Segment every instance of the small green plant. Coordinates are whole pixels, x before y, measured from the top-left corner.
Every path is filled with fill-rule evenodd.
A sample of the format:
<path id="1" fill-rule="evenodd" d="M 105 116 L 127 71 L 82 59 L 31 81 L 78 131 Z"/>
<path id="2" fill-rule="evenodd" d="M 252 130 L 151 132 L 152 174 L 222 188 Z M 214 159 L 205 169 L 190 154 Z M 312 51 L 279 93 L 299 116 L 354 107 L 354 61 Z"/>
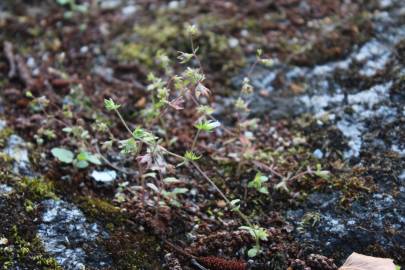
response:
<path id="1" fill-rule="evenodd" d="M 177 207 L 181 207 L 181 204 L 177 197 L 177 195 L 182 194 L 184 194 L 188 192 L 188 189 L 186 188 L 174 188 L 173 190 L 169 191 L 163 190 L 162 195 L 168 200 L 170 204 Z"/>
<path id="2" fill-rule="evenodd" d="M 189 165 L 190 162 L 196 161 L 200 159 L 202 157 L 200 156 L 199 156 L 195 153 L 191 151 L 186 151 L 186 153 L 184 155 L 184 161 L 180 163 L 177 165 L 178 167 L 184 165 Z"/>
<path id="3" fill-rule="evenodd" d="M 331 176 L 330 172 L 326 170 L 322 170 L 321 164 L 317 164 L 316 166 L 316 170 L 312 172 L 314 173 L 313 174 L 323 179 L 328 180 L 329 180 Z"/>
<path id="4" fill-rule="evenodd" d="M 35 139 L 38 145 L 42 145 L 43 144 L 45 140 L 51 140 L 56 139 L 57 136 L 56 136 L 55 132 L 51 129 L 49 129 L 41 127 L 34 136 Z"/>
<path id="5" fill-rule="evenodd" d="M 120 107 L 120 105 L 115 103 L 112 99 L 105 99 L 104 102 L 105 108 L 109 111 L 118 110 Z"/>
<path id="6" fill-rule="evenodd" d="M 256 189 L 259 192 L 265 194 L 269 194 L 268 189 L 266 186 L 263 186 L 264 183 L 268 181 L 268 177 L 263 175 L 262 174 L 261 172 L 257 172 L 253 180 L 252 180 L 248 183 L 248 187 Z"/>
<path id="7" fill-rule="evenodd" d="M 211 133 L 222 124 L 212 116 L 213 110 L 210 106 L 200 104 L 200 97 L 209 96 L 211 92 L 204 84 L 205 76 L 201 62 L 196 54 L 197 50 L 194 45 L 193 39 L 199 32 L 197 26 L 187 26 L 187 32 L 190 36 L 191 44 L 191 53 L 178 52 L 180 63 L 194 62 L 198 64 L 197 68 L 188 67 L 179 75 L 171 74 L 172 70 L 167 68 L 168 59 L 162 55 L 158 56 L 165 65 L 164 71 L 169 80 L 156 77 L 153 73 L 148 75 L 149 84 L 146 89 L 150 92 L 151 105 L 142 112 L 148 125 L 159 123 L 162 130 L 170 128 L 165 125 L 164 116 L 170 108 L 181 111 L 186 98 L 192 101 L 199 116 L 194 126 L 197 130 L 191 146 L 183 156 L 168 150 L 163 143 L 167 142 L 154 134 L 151 128 L 138 127 L 132 130 L 119 111 L 121 104 L 117 104 L 111 99 L 106 99 L 104 103 L 106 110 L 115 113 L 128 133 L 129 137 L 119 141 L 120 148 L 127 154 L 133 154 L 136 158 L 141 175 L 142 187 L 144 187 L 144 180 L 151 177 L 157 185 L 151 182 L 145 184 L 157 194 L 157 205 L 162 205 L 161 197 L 171 205 L 176 206 L 181 205 L 177 195 L 188 192 L 187 188 L 176 188 L 172 190 L 164 189 L 169 177 L 163 178 L 174 167 L 168 162 L 174 159 L 178 160 L 177 166 L 183 165 L 190 170 L 196 170 L 219 194 L 233 212 L 237 213 L 246 225 L 240 228 L 248 230 L 256 242 L 255 246 L 249 250 L 248 255 L 254 257 L 261 252 L 260 241 L 266 241 L 268 236 L 266 230 L 251 222 L 249 217 L 240 210 L 240 199 L 230 200 L 207 174 L 197 163 L 201 157 L 195 150 L 201 132 Z M 266 193 L 267 189 L 262 185 L 268 179 L 259 173 L 253 182 L 260 192 Z M 250 85 L 246 81 L 245 91 L 252 90 Z M 225 128 L 228 133 L 234 134 Z M 160 134 L 166 134 L 163 130 Z"/>
<path id="8" fill-rule="evenodd" d="M 240 229 L 248 231 L 253 238 L 255 239 L 256 243 L 256 245 L 248 250 L 248 256 L 250 257 L 254 257 L 261 253 L 261 250 L 260 241 L 267 241 L 268 239 L 268 234 L 266 230 L 256 225 L 252 226 L 241 226 Z"/>
<path id="9" fill-rule="evenodd" d="M 212 132 L 213 130 L 221 125 L 218 121 L 208 120 L 203 120 L 196 124 L 195 123 L 195 127 L 196 127 L 198 131 L 208 132 Z"/>
<path id="10" fill-rule="evenodd" d="M 318 212 L 307 212 L 309 213 L 305 213 L 301 220 L 297 229 L 299 230 L 297 231 L 303 231 L 305 227 L 309 226 L 314 227 L 320 222 L 321 218 L 321 214 Z"/>
<path id="11" fill-rule="evenodd" d="M 79 151 L 75 158 L 75 156 L 73 152 L 67 149 L 59 147 L 56 147 L 51 150 L 52 155 L 56 158 L 61 162 L 68 164 L 72 164 L 77 168 L 82 169 L 86 168 L 91 164 L 89 163 L 96 165 L 101 165 L 101 161 L 98 156 L 86 151 Z"/>

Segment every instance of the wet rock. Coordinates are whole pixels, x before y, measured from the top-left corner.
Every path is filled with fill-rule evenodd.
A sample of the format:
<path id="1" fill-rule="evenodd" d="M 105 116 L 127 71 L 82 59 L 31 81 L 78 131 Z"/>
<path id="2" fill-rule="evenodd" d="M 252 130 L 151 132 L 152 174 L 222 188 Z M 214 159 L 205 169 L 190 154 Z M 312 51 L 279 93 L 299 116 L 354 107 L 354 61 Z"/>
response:
<path id="1" fill-rule="evenodd" d="M 400 232 L 404 230 L 405 226 L 405 220 L 403 216 L 405 212 L 405 208 L 399 201 L 395 199 L 390 195 L 375 193 L 372 198 L 366 202 L 355 202 L 348 211 L 340 210 L 336 208 L 336 199 L 325 198 L 324 194 L 316 193 L 311 195 L 307 210 L 296 210 L 287 212 L 287 217 L 292 223 L 298 227 L 302 226 L 302 220 L 305 214 L 316 206 L 323 210 L 319 213 L 320 217 L 314 225 L 307 225 L 298 235 L 299 239 L 316 247 L 321 245 L 325 253 L 331 255 L 337 255 L 333 253 L 338 250 L 342 253 L 349 254 L 354 251 L 364 250 L 368 247 L 374 245 L 379 245 L 387 252 L 393 254 L 398 254 L 399 250 L 405 250 L 405 236 L 398 233 L 392 238 L 387 230 Z"/>
<path id="2" fill-rule="evenodd" d="M 0 197 L 8 196 L 9 195 L 13 193 L 14 191 L 14 189 L 13 188 L 9 186 L 4 184 L 0 184 Z"/>
<path id="3" fill-rule="evenodd" d="M 75 206 L 67 202 L 60 200 L 47 200 L 41 203 L 44 210 L 38 230 L 38 235 L 42 242 L 46 251 L 53 256 L 64 269 L 71 270 L 75 270 L 91 268 L 100 269 L 108 268 L 111 264 L 111 260 L 102 247 L 97 244 L 97 239 L 107 238 L 108 234 L 96 223 L 89 223 L 81 211 Z"/>
<path id="4" fill-rule="evenodd" d="M 129 5 L 122 8 L 122 14 L 125 16 L 130 16 L 134 14 L 137 10 L 137 7 L 134 5 Z"/>
<path id="5" fill-rule="evenodd" d="M 111 186 L 115 182 L 117 175 L 116 171 L 112 170 L 107 170 L 101 171 L 93 170 L 91 174 L 91 176 L 96 184 L 98 185 L 107 186 Z"/>
<path id="6" fill-rule="evenodd" d="M 5 128 L 7 124 L 5 120 L 0 119 L 0 131 L 4 129 Z"/>
<path id="7" fill-rule="evenodd" d="M 324 155 L 324 154 L 320 149 L 316 149 L 313 153 L 313 156 L 318 159 L 322 159 Z"/>
<path id="8" fill-rule="evenodd" d="M 28 154 L 27 143 L 19 136 L 14 134 L 9 137 L 8 141 L 7 146 L 3 151 L 14 160 L 14 164 L 13 171 L 14 173 L 26 176 L 34 176 L 29 158 L 29 152 Z"/>

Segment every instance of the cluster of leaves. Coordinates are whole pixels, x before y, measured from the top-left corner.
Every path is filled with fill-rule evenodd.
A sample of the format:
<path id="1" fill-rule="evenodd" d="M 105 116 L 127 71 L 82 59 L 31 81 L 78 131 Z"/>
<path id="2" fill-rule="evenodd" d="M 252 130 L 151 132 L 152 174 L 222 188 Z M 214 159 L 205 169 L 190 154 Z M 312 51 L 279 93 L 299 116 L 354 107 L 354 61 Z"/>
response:
<path id="1" fill-rule="evenodd" d="M 67 149 L 58 147 L 51 149 L 51 154 L 61 162 L 68 164 L 72 164 L 77 168 L 82 169 L 86 168 L 91 164 L 89 163 L 96 165 L 101 165 L 102 163 L 99 157 L 96 155 L 86 151 L 79 151 L 76 155 L 71 151 Z"/>
<path id="2" fill-rule="evenodd" d="M 256 189 L 259 192 L 265 194 L 269 194 L 268 189 L 266 186 L 263 186 L 264 183 L 268 181 L 268 177 L 263 175 L 262 174 L 261 172 L 257 172 L 253 180 L 248 183 L 248 187 Z"/>
<path id="3" fill-rule="evenodd" d="M 268 239 L 268 233 L 265 229 L 260 227 L 256 225 L 252 225 L 254 226 L 242 226 L 239 228 L 248 231 L 252 237 L 256 240 L 256 245 L 250 249 L 248 251 L 248 256 L 250 257 L 254 257 L 258 255 L 261 251 L 261 248 L 259 244 L 259 241 L 267 241 Z"/>

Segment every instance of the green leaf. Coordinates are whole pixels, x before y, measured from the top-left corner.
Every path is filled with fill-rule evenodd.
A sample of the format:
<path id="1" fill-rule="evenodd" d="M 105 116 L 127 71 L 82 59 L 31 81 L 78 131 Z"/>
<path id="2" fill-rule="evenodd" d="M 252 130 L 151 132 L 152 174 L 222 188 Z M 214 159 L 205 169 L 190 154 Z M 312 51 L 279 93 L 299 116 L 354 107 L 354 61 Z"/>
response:
<path id="1" fill-rule="evenodd" d="M 268 239 L 268 235 L 267 231 L 263 228 L 258 228 L 255 230 L 256 236 L 257 238 L 263 241 L 267 241 Z"/>
<path id="2" fill-rule="evenodd" d="M 155 136 L 150 132 L 142 128 L 137 127 L 133 132 L 132 134 L 134 139 L 144 141 L 148 143 L 153 143 L 156 141 L 157 137 Z"/>
<path id="3" fill-rule="evenodd" d="M 256 255 L 260 252 L 259 251 L 256 247 L 254 247 L 248 250 L 248 256 L 252 258 L 256 256 L 258 256 Z"/>
<path id="4" fill-rule="evenodd" d="M 231 211 L 238 211 L 240 208 L 240 199 L 235 199 L 230 202 L 232 208 Z"/>
<path id="5" fill-rule="evenodd" d="M 101 165 L 101 160 L 95 155 L 89 152 L 85 151 L 82 151 L 77 155 L 76 159 L 80 161 L 86 161 L 96 165 Z"/>
<path id="6" fill-rule="evenodd" d="M 269 194 L 267 187 L 261 187 L 258 191 L 261 193 L 265 194 Z"/>
<path id="7" fill-rule="evenodd" d="M 122 140 L 118 142 L 119 144 L 119 148 L 122 149 L 121 152 L 123 154 L 137 153 L 138 147 L 137 143 L 133 138 L 129 138 L 131 139 Z"/>
<path id="8" fill-rule="evenodd" d="M 195 125 L 195 126 L 198 130 L 208 132 L 212 132 L 213 130 L 221 125 L 220 122 L 216 121 L 208 120 L 204 120 L 196 124 Z"/>
<path id="9" fill-rule="evenodd" d="M 73 0 L 56 0 L 56 2 L 60 5 L 64 5 L 68 4 Z"/>
<path id="10" fill-rule="evenodd" d="M 66 127 L 62 129 L 63 132 L 70 133 L 74 130 L 73 129 L 72 127 Z"/>
<path id="11" fill-rule="evenodd" d="M 59 160 L 60 161 L 64 163 L 71 163 L 73 162 L 74 154 L 69 150 L 62 148 L 52 148 L 51 152 L 53 156 Z"/>
<path id="12" fill-rule="evenodd" d="M 188 189 L 186 188 L 174 188 L 171 192 L 171 193 L 176 194 L 184 194 L 188 192 Z"/>
<path id="13" fill-rule="evenodd" d="M 329 180 L 331 176 L 329 171 L 323 170 L 318 170 L 320 171 L 315 171 L 314 174 L 319 177 L 325 180 Z"/>
<path id="14" fill-rule="evenodd" d="M 74 10 L 82 13 L 86 13 L 88 11 L 88 7 L 85 5 L 75 5 Z"/>
<path id="15" fill-rule="evenodd" d="M 401 266 L 396 265 L 395 268 L 395 270 L 401 270 Z"/>
<path id="16" fill-rule="evenodd" d="M 180 183 L 181 183 L 181 181 L 174 177 L 166 177 L 168 178 L 164 178 L 163 181 L 164 182 L 167 184 Z"/>
<path id="17" fill-rule="evenodd" d="M 264 183 L 268 181 L 268 177 L 261 174 L 261 172 L 257 172 L 253 180 L 248 183 L 248 187 L 250 188 L 254 188 L 261 193 L 266 194 L 268 194 L 268 190 L 267 187 L 263 186 L 263 182 Z"/>
<path id="18" fill-rule="evenodd" d="M 110 98 L 111 99 L 105 99 L 104 102 L 105 108 L 109 111 L 113 110 L 117 110 L 121 105 L 117 104 Z"/>
<path id="19" fill-rule="evenodd" d="M 89 165 L 89 163 L 87 161 L 83 160 L 75 160 L 74 162 L 74 166 L 80 169 L 83 169 L 88 167 Z"/>
<path id="20" fill-rule="evenodd" d="M 81 151 L 76 157 L 77 160 L 80 161 L 86 161 L 87 159 L 87 152 L 83 151 Z"/>
<path id="21" fill-rule="evenodd" d="M 189 161 L 195 161 L 201 158 L 201 156 L 199 156 L 193 152 L 191 151 L 186 151 L 185 155 L 184 156 L 185 159 Z"/>
<path id="22" fill-rule="evenodd" d="M 90 153 L 86 153 L 88 154 L 87 157 L 87 161 L 88 161 L 93 164 L 97 165 L 101 165 L 102 163 L 98 156 Z"/>

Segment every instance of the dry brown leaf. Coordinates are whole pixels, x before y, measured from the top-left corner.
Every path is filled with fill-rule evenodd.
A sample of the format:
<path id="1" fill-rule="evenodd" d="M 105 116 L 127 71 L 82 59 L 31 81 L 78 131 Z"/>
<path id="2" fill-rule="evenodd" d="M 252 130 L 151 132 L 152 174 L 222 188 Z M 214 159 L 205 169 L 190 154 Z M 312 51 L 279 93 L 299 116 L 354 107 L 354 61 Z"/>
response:
<path id="1" fill-rule="evenodd" d="M 370 256 L 368 256 L 356 253 L 352 253 L 347 259 L 343 265 L 343 266 L 338 269 L 341 270 L 395 270 L 395 266 L 392 259 L 374 257 Z"/>

